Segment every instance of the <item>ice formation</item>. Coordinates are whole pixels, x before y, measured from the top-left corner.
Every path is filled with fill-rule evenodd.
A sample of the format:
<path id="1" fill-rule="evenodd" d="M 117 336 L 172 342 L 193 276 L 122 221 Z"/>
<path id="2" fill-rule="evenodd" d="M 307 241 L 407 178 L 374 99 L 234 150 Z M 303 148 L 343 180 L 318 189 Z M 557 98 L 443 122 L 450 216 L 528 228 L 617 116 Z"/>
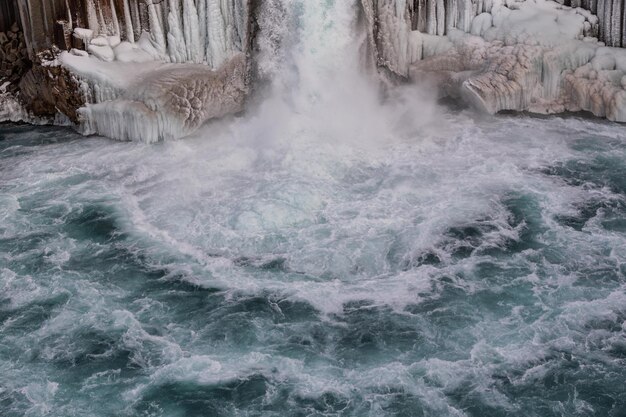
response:
<path id="1" fill-rule="evenodd" d="M 426 18 L 422 19 L 424 11 L 402 6 L 402 1 L 384 0 L 377 3 L 373 14 L 378 14 L 377 25 L 371 25 L 377 32 L 375 49 L 379 64 L 404 77 L 416 82 L 425 81 L 436 83 L 442 94 L 462 98 L 479 108 L 490 113 L 506 110 L 529 111 L 539 113 L 586 110 L 614 121 L 626 122 L 626 62 L 624 49 L 607 47 L 596 39 L 599 30 L 597 17 L 580 7 L 567 7 L 549 0 L 470 2 L 449 2 L 444 14 L 427 9 Z M 364 0 L 367 9 L 375 7 Z M 440 18 L 445 19 L 446 25 L 442 25 Z"/>
<path id="2" fill-rule="evenodd" d="M 110 52 L 107 48 L 113 39 L 135 43 L 145 33 L 149 33 L 152 46 L 162 60 L 170 62 L 183 62 L 206 63 L 215 69 L 238 52 L 245 51 L 248 40 L 248 21 L 250 0 L 45 0 L 24 0 L 19 3 L 19 10 L 25 34 L 32 55 L 44 48 L 55 44 L 63 49 L 74 47 L 79 39 L 84 45 L 102 53 L 104 57 L 110 57 Z"/>
<path id="3" fill-rule="evenodd" d="M 125 62 L 102 63 L 93 57 L 85 57 L 64 53 L 60 61 L 83 81 L 86 94 L 92 93 L 88 104 L 79 110 L 80 130 L 85 134 L 99 134 L 119 140 L 139 140 L 147 142 L 175 139 L 191 133 L 209 119 L 219 117 L 242 110 L 246 92 L 246 62 L 244 54 L 237 54 L 215 71 L 201 64 L 190 64 L 180 65 L 156 62 L 147 63 Z"/>
<path id="4" fill-rule="evenodd" d="M 251 59 L 260 78 L 274 72 L 266 70 L 280 64 L 269 61 L 262 51 L 283 46 L 271 32 L 256 40 L 277 45 L 258 45 L 259 54 L 253 55 L 254 34 L 257 29 L 264 9 L 272 9 L 276 26 L 280 26 L 280 2 L 244 0 L 25 0 L 17 3 L 30 59 L 36 63 L 31 74 L 25 74 L 20 84 L 27 111 L 9 93 L 3 93 L 1 111 L 15 119 L 33 113 L 33 101 L 40 92 L 48 98 L 42 108 L 46 117 L 54 117 L 54 112 L 67 115 L 86 134 L 96 133 L 122 140 L 138 139 L 150 142 L 181 137 L 188 134 L 209 119 L 242 110 L 249 86 Z M 459 98 L 488 113 L 510 110 L 544 113 L 585 110 L 614 121 L 626 122 L 626 52 L 619 46 L 626 46 L 626 16 L 622 0 L 408 0 L 359 0 L 368 42 L 366 61 L 373 64 L 386 79 L 435 83 L 441 94 Z M 65 51 L 43 59 L 41 55 L 57 48 Z M 62 97 L 69 84 L 73 90 Z M 271 28 L 279 32 L 294 28 Z M 44 70 L 56 66 L 64 71 Z"/>

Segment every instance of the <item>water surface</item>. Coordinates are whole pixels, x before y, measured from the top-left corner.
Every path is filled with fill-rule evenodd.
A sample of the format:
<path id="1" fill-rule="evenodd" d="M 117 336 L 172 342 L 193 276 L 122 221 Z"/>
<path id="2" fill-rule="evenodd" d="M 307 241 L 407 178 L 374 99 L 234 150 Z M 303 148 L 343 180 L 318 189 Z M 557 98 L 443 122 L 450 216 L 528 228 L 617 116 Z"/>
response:
<path id="1" fill-rule="evenodd" d="M 67 129 L 9 125 L 0 128 L 0 415 L 13 416 L 620 416 L 626 415 L 626 141 L 622 125 L 576 118 L 478 117 L 463 111 L 442 111 L 438 119 L 417 131 L 378 141 L 333 140 L 323 130 L 281 129 L 235 120 L 213 125 L 189 139 L 154 146 L 80 137 Z"/>

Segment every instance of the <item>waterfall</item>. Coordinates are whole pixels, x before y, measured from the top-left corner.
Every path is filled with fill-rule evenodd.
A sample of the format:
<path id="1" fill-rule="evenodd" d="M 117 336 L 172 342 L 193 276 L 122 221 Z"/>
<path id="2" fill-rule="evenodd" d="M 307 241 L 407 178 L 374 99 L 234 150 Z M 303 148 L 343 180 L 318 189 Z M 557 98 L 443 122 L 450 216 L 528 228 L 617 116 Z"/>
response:
<path id="1" fill-rule="evenodd" d="M 355 138 L 365 135 L 365 126 L 374 127 L 372 123 L 364 123 L 363 118 L 375 112 L 379 105 L 376 85 L 363 66 L 362 46 L 366 41 L 366 33 L 358 28 L 359 1 L 353 0 L 333 0 L 321 2 L 313 2 L 305 0 L 277 0 L 268 2 L 259 9 L 260 30 L 257 41 L 259 51 L 256 58 L 257 76 L 268 81 L 270 85 L 269 97 L 264 96 L 262 107 L 276 113 L 270 117 L 286 120 L 297 119 L 322 136 Z M 338 130 L 342 130 L 344 135 L 334 135 Z M 381 132 L 376 128 L 367 133 Z"/>

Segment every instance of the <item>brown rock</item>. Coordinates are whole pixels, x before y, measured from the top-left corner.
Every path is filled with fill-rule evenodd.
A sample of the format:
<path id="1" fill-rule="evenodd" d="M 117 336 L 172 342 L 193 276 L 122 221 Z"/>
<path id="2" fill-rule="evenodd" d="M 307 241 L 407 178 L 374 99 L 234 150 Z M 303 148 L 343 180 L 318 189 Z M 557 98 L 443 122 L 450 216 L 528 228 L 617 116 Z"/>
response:
<path id="1" fill-rule="evenodd" d="M 52 117 L 59 111 L 69 117 L 72 121 L 77 122 L 78 118 L 76 110 L 85 104 L 80 87 L 76 79 L 70 74 L 68 70 L 60 66 L 43 66 L 36 64 L 22 78 L 19 84 L 21 92 L 21 96 L 28 109 L 38 116 L 47 117 Z"/>
<path id="2" fill-rule="evenodd" d="M 55 45 L 61 49 L 70 50 L 72 46 L 72 34 L 73 30 L 72 26 L 68 21 L 64 20 L 59 20 L 55 22 L 54 29 L 54 35 Z"/>
<path id="3" fill-rule="evenodd" d="M 82 50 L 86 50 L 85 45 L 82 39 L 78 38 L 79 37 L 72 36 L 72 47 L 76 49 Z"/>
<path id="4" fill-rule="evenodd" d="M 11 27 L 10 29 L 12 33 L 13 32 L 16 33 L 20 31 L 19 26 L 17 23 L 18 22 L 14 22 Z"/>
<path id="5" fill-rule="evenodd" d="M 0 32 L 0 44 L 4 45 L 4 44 L 9 42 L 9 40 L 5 32 Z"/>

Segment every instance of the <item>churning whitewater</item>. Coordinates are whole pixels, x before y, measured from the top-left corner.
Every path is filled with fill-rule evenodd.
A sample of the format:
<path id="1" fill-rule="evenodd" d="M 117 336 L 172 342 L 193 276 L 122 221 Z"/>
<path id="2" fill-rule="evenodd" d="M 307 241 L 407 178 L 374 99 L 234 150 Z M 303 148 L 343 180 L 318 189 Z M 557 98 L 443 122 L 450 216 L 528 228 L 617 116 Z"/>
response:
<path id="1" fill-rule="evenodd" d="M 359 24 L 352 1 L 273 0 L 261 12 L 260 24 L 266 25 L 257 71 L 267 82 L 256 105 L 243 116 L 212 123 L 185 140 L 148 145 L 82 137 L 64 128 L 4 125 L 0 129 L 0 412 L 1 416 L 623 416 L 626 412 L 626 139 L 622 125 L 588 119 L 478 116 L 466 110 L 435 105 L 426 92 L 407 87 L 385 91 L 386 101 L 362 69 Z"/>

